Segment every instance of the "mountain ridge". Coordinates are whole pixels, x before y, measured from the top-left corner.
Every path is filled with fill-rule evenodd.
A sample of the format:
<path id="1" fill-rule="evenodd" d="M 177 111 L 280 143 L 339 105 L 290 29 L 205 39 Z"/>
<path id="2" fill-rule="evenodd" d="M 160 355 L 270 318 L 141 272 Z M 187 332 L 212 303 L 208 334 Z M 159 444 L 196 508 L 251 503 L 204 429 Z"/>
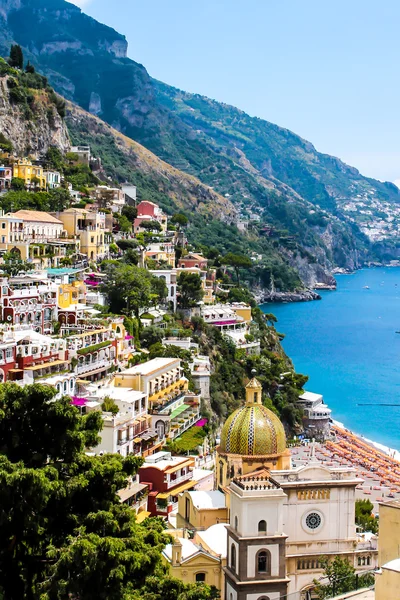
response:
<path id="1" fill-rule="evenodd" d="M 103 120 L 125 135 L 135 140 L 173 167 L 196 177 L 234 206 L 240 220 L 256 214 L 262 223 L 278 232 L 274 242 L 285 255 L 285 244 L 293 243 L 298 250 L 291 252 L 290 263 L 302 273 L 303 280 L 308 286 L 325 277 L 335 267 L 354 269 L 386 256 L 394 258 L 399 251 L 390 239 L 378 247 L 370 237 L 368 224 L 360 228 L 358 207 L 366 205 L 368 209 L 377 201 L 390 208 L 400 203 L 400 192 L 393 184 L 379 182 L 361 175 L 358 170 L 335 157 L 317 152 L 313 144 L 287 129 L 256 117 L 251 117 L 244 111 L 198 94 L 189 94 L 151 78 L 144 67 L 126 56 L 127 43 L 125 36 L 85 15 L 78 7 L 62 0 L 0 0 L 4 23 L 0 38 L 0 49 L 3 55 L 8 52 L 10 39 L 21 44 L 27 57 L 45 73 L 57 91 Z M 33 29 L 29 25 L 33 19 L 41 25 Z M 219 217 L 230 219 L 222 211 Z M 349 204 L 355 207 L 352 213 Z"/>

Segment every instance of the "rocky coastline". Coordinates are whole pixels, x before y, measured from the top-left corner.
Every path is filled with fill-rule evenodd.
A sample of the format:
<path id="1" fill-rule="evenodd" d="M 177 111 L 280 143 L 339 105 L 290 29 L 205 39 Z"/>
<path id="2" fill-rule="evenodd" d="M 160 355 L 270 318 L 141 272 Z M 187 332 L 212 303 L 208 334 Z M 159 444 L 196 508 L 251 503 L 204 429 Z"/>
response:
<path id="1" fill-rule="evenodd" d="M 276 292 L 266 291 L 259 294 L 258 299 L 259 303 L 266 303 L 279 302 L 283 303 L 300 302 L 304 302 L 316 300 L 321 300 L 321 296 L 316 292 L 312 290 L 303 290 L 305 291 L 289 292 Z"/>

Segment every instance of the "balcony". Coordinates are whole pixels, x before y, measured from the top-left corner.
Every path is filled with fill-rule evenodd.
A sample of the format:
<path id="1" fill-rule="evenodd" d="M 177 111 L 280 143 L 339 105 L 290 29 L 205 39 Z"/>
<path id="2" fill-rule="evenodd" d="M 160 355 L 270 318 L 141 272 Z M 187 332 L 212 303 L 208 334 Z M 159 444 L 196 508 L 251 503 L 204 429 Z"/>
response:
<path id="1" fill-rule="evenodd" d="M 152 407 L 149 411 L 150 414 L 156 415 L 161 414 L 165 416 L 170 416 L 173 411 L 173 405 L 179 400 L 183 398 L 188 395 L 188 390 L 184 390 L 182 391 L 178 391 L 177 395 L 170 394 L 174 397 L 168 399 L 168 396 L 166 397 L 165 402 L 157 404 L 149 398 L 149 402 Z M 153 403 L 155 405 L 153 408 Z"/>
<path id="2" fill-rule="evenodd" d="M 191 479 L 192 477 L 192 473 L 190 470 L 189 472 L 173 480 L 167 481 L 167 489 L 169 490 L 172 488 L 176 487 L 177 485 L 187 481 Z"/>
<path id="3" fill-rule="evenodd" d="M 111 358 L 110 360 L 105 360 L 95 361 L 90 363 L 78 364 L 77 369 L 77 371 L 78 375 L 79 375 L 100 369 L 105 368 L 103 369 L 109 368 L 113 365 Z"/>
<path id="4" fill-rule="evenodd" d="M 56 304 L 56 290 L 47 286 L 43 285 L 33 287 L 20 289 L 10 288 L 10 296 L 19 298 L 24 297 L 37 297 L 41 294 L 50 294 L 54 293 L 55 294 L 54 298 L 46 299 L 46 303 L 52 299 Z"/>

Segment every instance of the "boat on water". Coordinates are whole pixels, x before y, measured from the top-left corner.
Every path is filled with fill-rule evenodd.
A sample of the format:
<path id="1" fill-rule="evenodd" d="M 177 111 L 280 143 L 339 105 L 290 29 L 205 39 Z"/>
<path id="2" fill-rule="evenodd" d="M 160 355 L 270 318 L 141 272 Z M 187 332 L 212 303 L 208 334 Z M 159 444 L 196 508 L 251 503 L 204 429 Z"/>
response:
<path id="1" fill-rule="evenodd" d="M 363 289 L 370 289 L 369 286 L 363 286 Z"/>

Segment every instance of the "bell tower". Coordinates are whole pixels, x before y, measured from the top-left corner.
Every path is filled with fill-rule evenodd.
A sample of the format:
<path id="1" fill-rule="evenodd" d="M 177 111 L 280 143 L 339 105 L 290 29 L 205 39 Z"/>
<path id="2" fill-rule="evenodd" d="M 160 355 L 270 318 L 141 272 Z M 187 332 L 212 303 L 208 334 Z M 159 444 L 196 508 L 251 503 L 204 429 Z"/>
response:
<path id="1" fill-rule="evenodd" d="M 246 396 L 246 405 L 258 404 L 262 404 L 262 387 L 259 381 L 254 377 L 250 381 L 246 386 L 245 390 Z"/>
<path id="2" fill-rule="evenodd" d="M 233 479 L 229 487 L 231 501 L 230 524 L 227 530 L 227 565 L 225 569 L 225 600 L 251 600 L 265 597 L 271 600 L 282 600 L 287 597 L 289 580 L 286 575 L 286 562 L 285 545 L 287 537 L 283 531 L 283 507 L 286 495 L 278 483 L 271 478 L 268 469 L 261 469 L 252 473 Z"/>

